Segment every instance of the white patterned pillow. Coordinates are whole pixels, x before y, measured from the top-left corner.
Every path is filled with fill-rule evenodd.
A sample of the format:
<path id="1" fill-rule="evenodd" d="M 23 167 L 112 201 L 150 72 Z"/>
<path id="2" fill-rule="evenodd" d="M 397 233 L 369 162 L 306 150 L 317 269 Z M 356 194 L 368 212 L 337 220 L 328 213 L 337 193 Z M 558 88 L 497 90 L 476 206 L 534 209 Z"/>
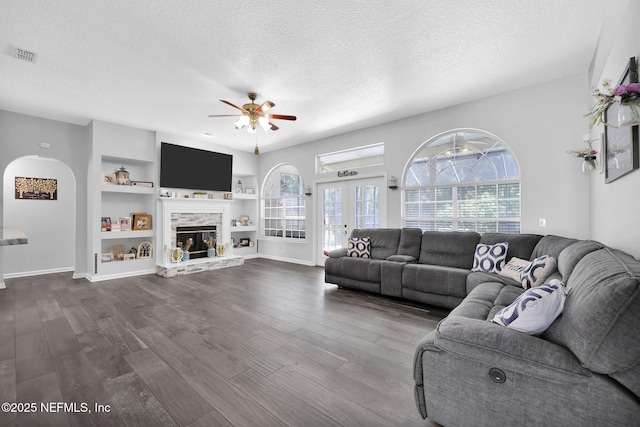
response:
<path id="1" fill-rule="evenodd" d="M 365 237 L 361 238 L 349 237 L 347 251 L 347 257 L 354 257 L 369 258 L 371 257 L 370 250 L 370 237 Z"/>
<path id="2" fill-rule="evenodd" d="M 524 289 L 527 289 L 538 286 L 544 283 L 547 278 L 557 269 L 557 261 L 555 258 L 548 255 L 544 255 L 535 259 L 528 264 L 521 273 L 520 278 L 521 283 Z"/>
<path id="3" fill-rule="evenodd" d="M 521 283 L 521 273 L 530 263 L 528 260 L 522 259 L 516 257 L 512 257 L 510 261 L 503 267 L 499 274 L 503 276 L 514 280 Z"/>
<path id="4" fill-rule="evenodd" d="M 482 244 L 478 244 L 475 251 L 472 271 L 481 271 L 489 273 L 499 273 L 505 264 L 508 247 L 508 242 L 503 242 L 492 245 Z"/>
<path id="5" fill-rule="evenodd" d="M 535 288 L 528 289 L 522 294 L 510 305 L 499 311 L 490 321 L 497 324 L 528 334 L 537 335 L 545 331 L 563 311 L 564 304 L 568 291 L 564 285 L 558 280 L 552 280 L 551 282 Z"/>

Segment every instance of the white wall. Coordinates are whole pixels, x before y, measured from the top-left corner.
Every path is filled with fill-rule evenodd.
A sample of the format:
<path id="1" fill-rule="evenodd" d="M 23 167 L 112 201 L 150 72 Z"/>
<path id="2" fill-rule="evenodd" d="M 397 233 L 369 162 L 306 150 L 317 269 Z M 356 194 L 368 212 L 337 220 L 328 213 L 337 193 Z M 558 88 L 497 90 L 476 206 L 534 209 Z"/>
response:
<path id="1" fill-rule="evenodd" d="M 423 142 L 444 131 L 459 128 L 477 128 L 494 134 L 506 142 L 519 161 L 522 181 L 522 205 L 521 232 L 526 233 L 555 234 L 577 238 L 589 238 L 590 223 L 589 204 L 589 176 L 581 172 L 581 163 L 566 153 L 569 149 L 581 148 L 582 136 L 587 130 L 587 121 L 583 116 L 587 102 L 587 73 L 579 75 L 388 123 L 260 155 L 260 183 L 272 167 L 280 163 L 290 163 L 301 172 L 306 185 L 330 177 L 315 174 L 315 155 L 380 142 L 385 142 L 385 166 L 361 169 L 360 174 L 382 172 L 395 176 L 401 181 L 404 168 L 411 155 Z M 314 263 L 314 215 L 317 201 L 315 193 L 307 202 L 307 239 L 304 245 L 264 239 L 259 247 L 262 255 L 296 260 L 307 263 Z M 388 191 L 388 227 L 400 227 L 401 191 Z M 538 228 L 538 218 L 547 219 L 547 228 Z"/>
<path id="2" fill-rule="evenodd" d="M 605 184 L 604 175 L 596 174 L 591 175 L 591 238 L 628 252 L 640 258 L 640 171 L 636 170 L 609 184 Z M 604 78 L 608 78 L 617 83 L 631 57 L 640 55 L 640 34 L 637 23 L 640 12 L 640 2 L 630 0 L 627 12 L 615 14 L 615 22 L 603 29 L 602 41 L 595 58 L 589 87 L 599 86 Z M 591 129 L 592 138 L 596 138 L 604 131 L 602 127 Z"/>
<path id="3" fill-rule="evenodd" d="M 86 127 L 0 110 L 0 180 L 6 168 L 14 160 L 24 156 L 35 155 L 57 159 L 70 167 L 76 179 L 75 238 L 73 245 L 75 249 L 75 276 L 83 276 L 87 271 L 86 257 L 87 247 L 86 229 L 87 225 L 87 182 L 82 178 L 87 176 L 90 149 L 89 145 L 90 137 Z M 13 225 L 3 220 L 3 204 L 0 204 L 0 224 L 4 226 Z M 0 187 L 0 201 L 4 196 L 4 182 Z M 41 142 L 50 144 L 50 148 L 44 149 L 39 146 Z M 0 267 L 0 271 L 10 266 L 4 263 Z M 12 191 L 8 197 L 13 197 Z M 5 254 L 10 249 L 4 249 Z"/>
<path id="4" fill-rule="evenodd" d="M 7 225 L 21 228 L 28 237 L 28 244 L 4 247 L 4 274 L 9 277 L 27 274 L 63 271 L 73 271 L 75 263 L 75 179 L 69 167 L 57 160 L 37 157 L 22 157 L 9 164 L 4 173 L 4 220 Z M 33 200 L 15 199 L 14 194 L 15 176 L 57 179 L 58 189 L 57 200 Z"/>

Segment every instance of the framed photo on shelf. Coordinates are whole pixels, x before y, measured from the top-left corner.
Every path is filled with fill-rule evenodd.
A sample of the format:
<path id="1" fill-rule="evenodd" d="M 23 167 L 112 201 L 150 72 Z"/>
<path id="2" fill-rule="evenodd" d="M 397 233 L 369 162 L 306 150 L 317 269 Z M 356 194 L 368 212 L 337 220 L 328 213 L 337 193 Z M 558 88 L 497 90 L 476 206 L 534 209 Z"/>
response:
<path id="1" fill-rule="evenodd" d="M 104 232 L 111 231 L 111 218 L 109 217 L 101 217 L 101 231 Z"/>
<path id="2" fill-rule="evenodd" d="M 132 230 L 151 230 L 151 221 L 152 219 L 150 214 L 144 213 L 131 213 L 132 226 Z"/>
<path id="3" fill-rule="evenodd" d="M 106 263 L 104 262 L 109 262 L 113 261 L 114 258 L 112 253 L 104 253 L 102 254 L 101 255 L 101 262 Z"/>
<path id="4" fill-rule="evenodd" d="M 246 247 L 250 246 L 251 240 L 248 238 L 240 238 L 239 241 L 240 246 L 245 247 Z"/>
<path id="5" fill-rule="evenodd" d="M 136 253 L 125 253 L 124 256 L 124 261 L 133 260 L 137 259 L 136 258 Z"/>
<path id="6" fill-rule="evenodd" d="M 111 253 L 112 254 L 114 259 L 119 259 L 118 255 L 121 253 L 124 254 L 124 249 L 123 245 L 114 245 L 109 247 L 109 253 Z"/>
<path id="7" fill-rule="evenodd" d="M 245 194 L 255 194 L 254 191 L 254 189 L 252 188 L 246 188 L 245 190 Z"/>
<path id="8" fill-rule="evenodd" d="M 131 230 L 131 218 L 129 217 L 122 217 L 118 218 L 118 223 L 120 226 L 120 230 L 123 231 L 127 231 Z"/>
<path id="9" fill-rule="evenodd" d="M 116 183 L 116 179 L 115 174 L 102 172 L 101 175 L 101 180 L 102 184 L 106 184 L 115 185 Z"/>
<path id="10" fill-rule="evenodd" d="M 143 242 L 138 245 L 137 254 L 137 258 L 142 259 L 147 258 L 151 258 L 152 256 L 152 246 L 151 242 Z"/>
<path id="11" fill-rule="evenodd" d="M 639 168 L 640 167 L 639 138 L 639 125 L 630 126 L 626 125 L 622 125 L 618 127 L 610 126 L 604 126 L 605 132 L 605 151 L 604 155 L 605 177 L 605 183 L 609 183 Z M 622 107 L 620 102 L 613 102 L 605 112 L 605 122 L 617 123 L 619 111 Z M 627 85 L 630 83 L 631 67 L 636 67 L 634 71 L 637 75 L 637 65 L 636 60 L 630 61 L 618 85 Z"/>

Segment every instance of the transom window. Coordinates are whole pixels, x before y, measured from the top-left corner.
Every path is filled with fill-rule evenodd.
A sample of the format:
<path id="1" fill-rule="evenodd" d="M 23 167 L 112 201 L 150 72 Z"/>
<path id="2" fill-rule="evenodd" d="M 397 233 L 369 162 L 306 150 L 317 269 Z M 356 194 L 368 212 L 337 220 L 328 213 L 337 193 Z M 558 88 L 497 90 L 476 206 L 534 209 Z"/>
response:
<path id="1" fill-rule="evenodd" d="M 318 173 L 324 173 L 338 171 L 346 169 L 356 169 L 371 166 L 384 165 L 384 142 L 330 153 L 318 155 L 316 158 L 316 169 Z"/>
<path id="2" fill-rule="evenodd" d="M 452 131 L 441 134 L 424 143 L 413 156 L 406 172 L 403 191 L 403 223 L 405 227 L 417 227 L 423 230 L 495 232 L 520 233 L 520 180 L 517 162 L 504 142 L 484 131 L 468 129 Z"/>
<path id="3" fill-rule="evenodd" d="M 284 164 L 274 168 L 266 177 L 263 186 L 263 231 L 265 236 L 272 237 L 305 239 L 305 200 L 303 180 L 295 166 Z"/>

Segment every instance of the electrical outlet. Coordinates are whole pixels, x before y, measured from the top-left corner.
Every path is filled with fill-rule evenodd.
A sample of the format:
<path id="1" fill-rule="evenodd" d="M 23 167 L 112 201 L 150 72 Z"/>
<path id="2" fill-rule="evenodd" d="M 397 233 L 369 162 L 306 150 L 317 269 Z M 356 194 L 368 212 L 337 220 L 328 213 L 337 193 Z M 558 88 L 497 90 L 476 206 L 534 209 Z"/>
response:
<path id="1" fill-rule="evenodd" d="M 546 221 L 546 219 L 544 218 L 539 218 L 539 227 L 541 228 L 545 228 L 547 226 Z"/>

